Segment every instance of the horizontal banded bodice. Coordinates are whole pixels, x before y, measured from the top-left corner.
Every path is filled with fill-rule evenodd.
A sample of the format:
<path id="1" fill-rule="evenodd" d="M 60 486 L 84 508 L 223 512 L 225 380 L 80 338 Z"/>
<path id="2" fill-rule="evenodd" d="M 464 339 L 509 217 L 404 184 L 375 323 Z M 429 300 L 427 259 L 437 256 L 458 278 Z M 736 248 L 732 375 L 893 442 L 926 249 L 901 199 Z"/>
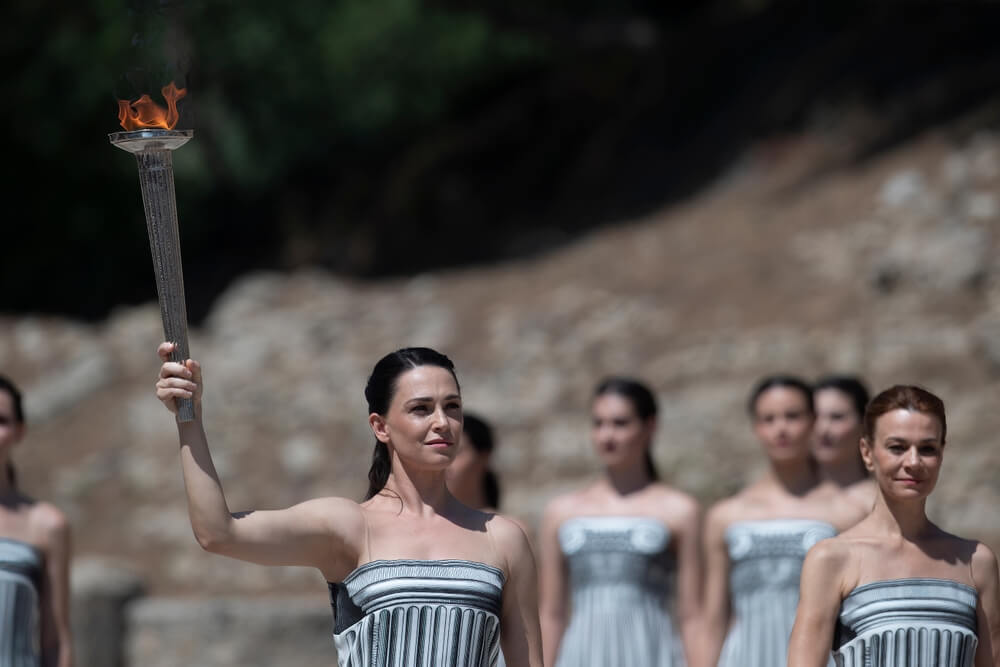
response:
<path id="1" fill-rule="evenodd" d="M 340 667 L 490 667 L 496 664 L 499 654 L 500 620 L 504 574 L 499 569 L 485 564 L 462 560 L 376 560 L 360 566 L 340 583 L 328 583 L 335 622 L 334 637 Z"/>
<path id="2" fill-rule="evenodd" d="M 558 533 L 559 543 L 567 564 L 572 603 L 571 615 L 560 645 L 557 667 L 675 667 L 683 664 L 683 649 L 667 610 L 674 570 L 674 559 L 669 548 L 671 536 L 668 527 L 659 520 L 647 517 L 572 517 L 561 524 Z"/>
<path id="3" fill-rule="evenodd" d="M 37 667 L 39 663 L 38 643 L 39 585 L 43 570 L 43 556 L 37 548 L 27 543 L 6 538 L 0 538 L 0 667 Z"/>
<path id="4" fill-rule="evenodd" d="M 969 667 L 973 665 L 977 642 L 976 589 L 952 580 L 925 578 L 908 578 L 875 582 L 859 586 L 844 599 L 841 606 L 834 656 L 837 667 Z"/>
<path id="5" fill-rule="evenodd" d="M 719 664 L 725 667 L 772 667 L 785 664 L 788 644 L 796 613 L 799 596 L 799 583 L 803 561 L 808 550 L 820 540 L 834 536 L 836 532 L 833 526 L 826 522 L 808 519 L 772 519 L 734 522 L 728 526 L 725 536 L 730 563 L 730 593 L 732 620 L 725 642 Z"/>

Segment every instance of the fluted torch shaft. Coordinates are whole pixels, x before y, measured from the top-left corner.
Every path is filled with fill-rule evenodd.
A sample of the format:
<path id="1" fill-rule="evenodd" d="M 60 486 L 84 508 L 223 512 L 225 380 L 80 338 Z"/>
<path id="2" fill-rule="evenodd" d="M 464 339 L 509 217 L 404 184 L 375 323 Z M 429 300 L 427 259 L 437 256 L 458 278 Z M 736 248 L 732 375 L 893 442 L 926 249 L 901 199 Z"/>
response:
<path id="1" fill-rule="evenodd" d="M 176 344 L 171 356 L 172 361 L 183 363 L 189 357 L 188 330 L 184 287 L 171 152 L 167 150 L 147 150 L 136 153 L 143 201 L 165 339 Z M 177 404 L 179 421 L 190 421 L 194 419 L 193 402 L 189 399 L 178 399 Z"/>

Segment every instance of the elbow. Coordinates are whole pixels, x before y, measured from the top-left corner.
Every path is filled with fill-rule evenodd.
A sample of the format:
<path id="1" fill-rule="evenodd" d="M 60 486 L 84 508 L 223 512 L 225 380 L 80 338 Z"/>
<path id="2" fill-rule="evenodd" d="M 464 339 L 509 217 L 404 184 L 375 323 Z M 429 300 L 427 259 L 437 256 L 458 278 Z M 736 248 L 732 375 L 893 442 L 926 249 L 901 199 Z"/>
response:
<path id="1" fill-rule="evenodd" d="M 200 547 L 206 552 L 218 554 L 223 553 L 228 542 L 224 533 L 217 531 L 195 528 L 194 533 L 195 538 Z"/>

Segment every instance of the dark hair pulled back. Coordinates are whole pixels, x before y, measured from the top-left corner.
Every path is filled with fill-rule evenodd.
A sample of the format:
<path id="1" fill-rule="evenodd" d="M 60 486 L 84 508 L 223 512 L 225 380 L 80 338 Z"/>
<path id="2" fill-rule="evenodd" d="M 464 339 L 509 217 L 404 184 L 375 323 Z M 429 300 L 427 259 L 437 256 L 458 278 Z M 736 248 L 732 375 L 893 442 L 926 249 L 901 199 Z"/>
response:
<path id="1" fill-rule="evenodd" d="M 813 387 L 799 377 L 791 375 L 775 374 L 760 379 L 754 387 L 748 399 L 747 408 L 749 415 L 755 418 L 756 414 L 757 404 L 761 396 L 767 391 L 774 388 L 787 388 L 800 392 L 806 400 L 806 406 L 811 414 L 815 414 Z"/>
<path id="2" fill-rule="evenodd" d="M 865 384 L 858 377 L 847 375 L 830 375 L 820 378 L 813 387 L 813 393 L 828 389 L 834 389 L 844 394 L 850 398 L 857 415 L 859 422 L 863 420 L 866 408 L 869 401 L 869 393 Z"/>
<path id="3" fill-rule="evenodd" d="M 620 396 L 629 400 L 632 404 L 639 418 L 644 421 L 655 417 L 659 411 L 654 394 L 645 384 L 633 378 L 614 376 L 603 379 L 596 387 L 594 393 L 594 398 L 610 394 Z M 648 447 L 645 454 L 645 460 L 647 472 L 652 479 L 659 480 L 659 475 L 650 451 Z"/>
<path id="4" fill-rule="evenodd" d="M 5 391 L 10 395 L 12 404 L 14 418 L 18 424 L 24 424 L 25 420 L 22 395 L 17 386 L 6 376 L 0 375 L 0 391 Z M 6 474 L 8 481 L 11 486 L 16 488 L 17 484 L 17 476 L 15 468 L 12 462 L 9 459 L 6 464 Z"/>
<path id="5" fill-rule="evenodd" d="M 368 379 L 364 393 L 368 404 L 369 413 L 386 415 L 395 394 L 399 377 L 409 370 L 426 365 L 441 367 L 449 371 L 459 385 L 453 362 L 446 356 L 432 349 L 424 347 L 411 347 L 400 349 L 388 354 L 378 361 Z M 387 445 L 377 439 L 368 476 L 370 484 L 365 499 L 370 499 L 382 491 L 391 472 L 391 462 Z"/>
<path id="6" fill-rule="evenodd" d="M 494 450 L 495 443 L 492 429 L 486 421 L 474 414 L 467 413 L 463 414 L 463 430 L 470 444 L 478 453 L 488 455 Z M 491 468 L 487 468 L 484 472 L 481 482 L 483 495 L 488 507 L 498 509 L 500 505 L 500 486 L 498 476 Z"/>

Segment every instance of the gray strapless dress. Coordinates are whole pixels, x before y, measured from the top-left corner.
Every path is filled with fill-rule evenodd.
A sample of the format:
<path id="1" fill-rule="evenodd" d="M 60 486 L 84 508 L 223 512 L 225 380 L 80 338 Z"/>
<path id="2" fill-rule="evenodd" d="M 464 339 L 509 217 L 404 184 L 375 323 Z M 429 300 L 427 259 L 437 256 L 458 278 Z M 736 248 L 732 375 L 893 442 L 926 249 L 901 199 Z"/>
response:
<path id="1" fill-rule="evenodd" d="M 43 567 L 43 555 L 31 544 L 0 537 L 0 667 L 38 667 L 40 663 L 39 650 L 39 610 L 38 589 Z"/>
<path id="2" fill-rule="evenodd" d="M 825 522 L 805 519 L 775 519 L 771 520 L 735 522 L 728 527 L 725 534 L 730 560 L 730 591 L 732 620 L 718 663 L 719 667 L 781 667 L 787 664 L 787 649 L 797 609 L 801 568 L 807 551 L 820 540 L 835 536 L 836 532 L 833 526 Z"/>
<path id="3" fill-rule="evenodd" d="M 858 587 L 843 600 L 840 613 L 834 655 L 836 667 L 973 667 L 977 644 L 976 589 L 951 580 L 920 578 L 908 578 L 875 582 Z"/>
<path id="4" fill-rule="evenodd" d="M 495 667 L 500 651 L 500 613 L 505 579 L 502 570 L 480 563 L 462 560 L 376 560 L 360 566 L 341 583 L 328 583 L 335 622 L 334 637 L 339 667 Z"/>
<path id="5" fill-rule="evenodd" d="M 670 535 L 668 528 L 658 520 L 642 517 L 586 517 L 569 519 L 559 526 L 559 543 L 568 563 L 571 598 L 571 615 L 560 644 L 556 667 L 676 667 L 684 664 L 683 647 L 667 609 L 674 567 L 672 556 L 668 550 Z"/>

